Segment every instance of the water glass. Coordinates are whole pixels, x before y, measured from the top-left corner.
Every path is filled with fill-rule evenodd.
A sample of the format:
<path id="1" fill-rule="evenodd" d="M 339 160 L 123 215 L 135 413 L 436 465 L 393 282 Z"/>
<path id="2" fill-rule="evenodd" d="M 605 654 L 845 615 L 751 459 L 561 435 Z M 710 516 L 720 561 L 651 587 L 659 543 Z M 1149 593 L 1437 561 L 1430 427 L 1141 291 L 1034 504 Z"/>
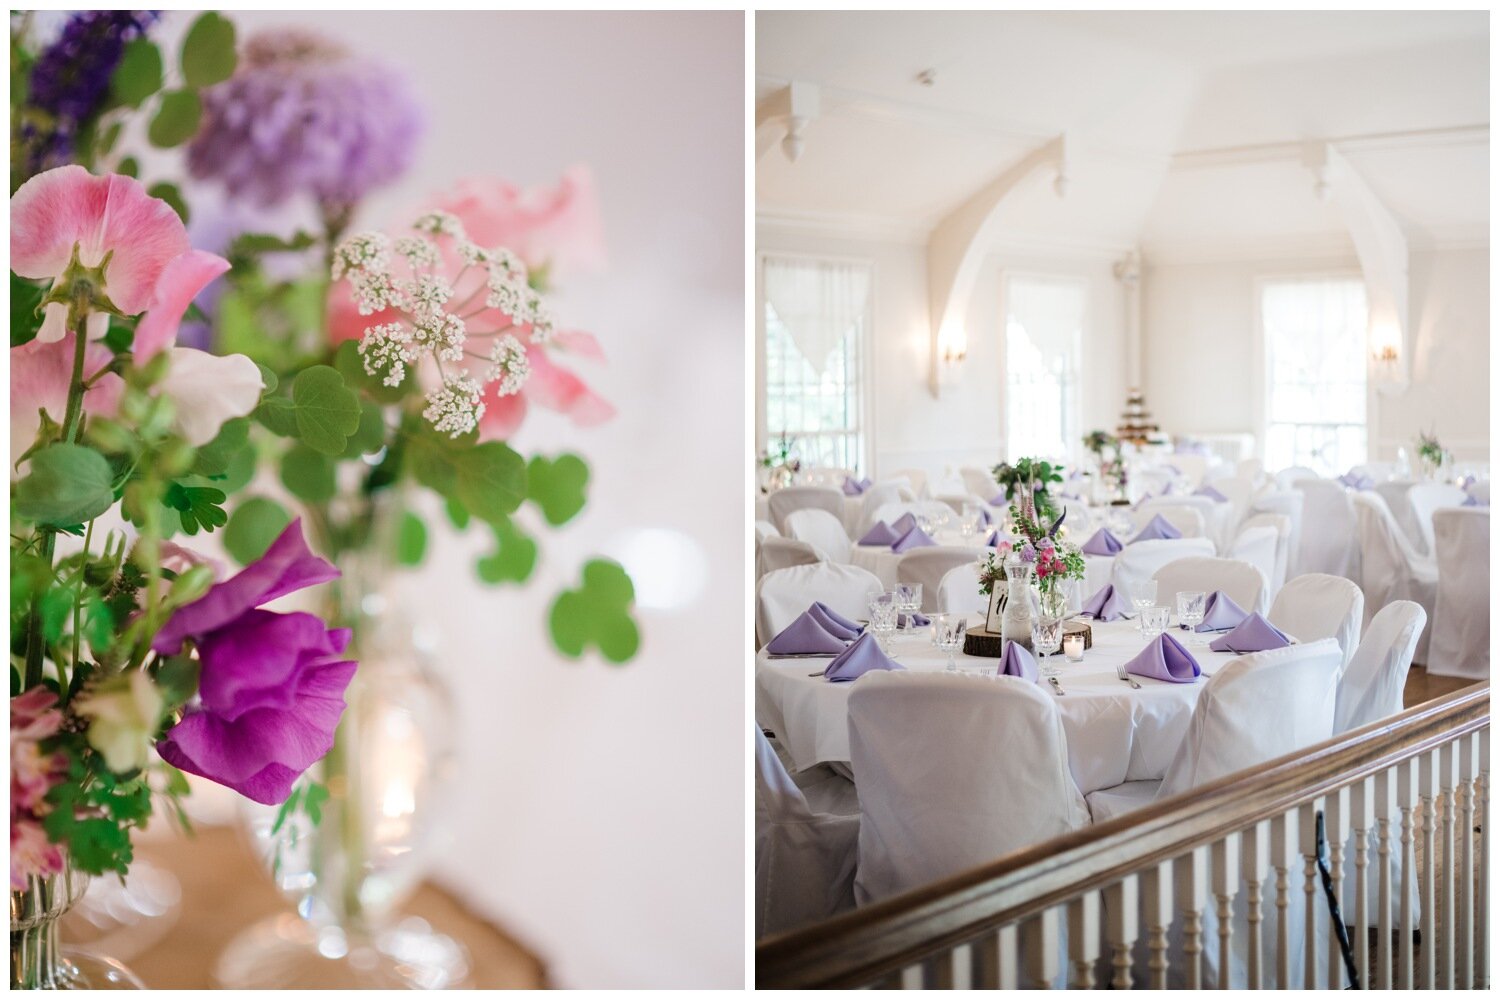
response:
<path id="1" fill-rule="evenodd" d="M 1131 582 L 1128 586 L 1128 593 L 1132 606 L 1142 618 L 1142 634 L 1144 634 L 1144 612 L 1156 604 L 1158 586 L 1155 579 Z"/>
<path id="2" fill-rule="evenodd" d="M 1143 638 L 1150 639 L 1160 635 L 1168 628 L 1170 609 L 1164 606 L 1144 609 L 1141 614 L 1141 630 Z"/>
<path id="3" fill-rule="evenodd" d="M 1063 633 L 1063 618 L 1035 616 L 1031 621 L 1030 629 L 1033 651 L 1039 659 L 1039 670 L 1043 677 L 1054 677 L 1060 672 L 1059 665 L 1052 656 L 1061 648 Z"/>
<path id="4" fill-rule="evenodd" d="M 920 610 L 923 597 L 923 589 L 921 584 L 897 584 L 893 591 L 894 601 L 902 617 L 898 622 L 898 633 L 905 633 L 910 616 Z"/>
<path id="5" fill-rule="evenodd" d="M 898 607 L 893 593 L 885 593 L 875 597 L 869 602 L 870 622 L 870 630 L 876 637 L 882 649 L 889 653 L 889 639 L 896 630 L 898 619 Z"/>
<path id="6" fill-rule="evenodd" d="M 935 646 L 948 654 L 947 670 L 956 671 L 955 653 L 963 648 L 967 626 L 967 617 L 954 614 L 939 614 L 932 617 L 933 641 Z"/>
<path id="7" fill-rule="evenodd" d="M 1204 620 L 1206 605 L 1206 594 L 1202 592 L 1189 592 L 1176 592 L 1176 607 L 1179 624 L 1185 629 L 1191 630 Z"/>

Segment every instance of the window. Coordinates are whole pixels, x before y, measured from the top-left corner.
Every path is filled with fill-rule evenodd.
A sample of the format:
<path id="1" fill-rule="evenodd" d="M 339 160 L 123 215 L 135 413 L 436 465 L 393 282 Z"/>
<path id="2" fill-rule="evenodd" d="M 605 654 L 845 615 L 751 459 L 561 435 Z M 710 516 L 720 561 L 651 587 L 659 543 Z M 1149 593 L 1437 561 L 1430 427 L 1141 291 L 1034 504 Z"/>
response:
<path id="1" fill-rule="evenodd" d="M 1087 283 L 1079 279 L 1020 275 L 1008 275 L 1005 285 L 1006 454 L 1011 462 L 1021 457 L 1067 458 L 1079 443 L 1078 391 L 1081 344 L 1088 297 Z"/>
<path id="2" fill-rule="evenodd" d="M 1266 466 L 1273 471 L 1300 464 L 1326 475 L 1339 473 L 1367 460 L 1366 319 L 1365 287 L 1359 277 L 1274 279 L 1261 285 L 1261 313 L 1267 357 Z"/>
<path id="3" fill-rule="evenodd" d="M 859 472 L 864 465 L 863 368 L 871 282 L 871 267 L 856 263 L 766 256 L 763 267 L 764 305 L 764 401 L 762 440 L 789 437 L 804 467 L 844 468 Z"/>

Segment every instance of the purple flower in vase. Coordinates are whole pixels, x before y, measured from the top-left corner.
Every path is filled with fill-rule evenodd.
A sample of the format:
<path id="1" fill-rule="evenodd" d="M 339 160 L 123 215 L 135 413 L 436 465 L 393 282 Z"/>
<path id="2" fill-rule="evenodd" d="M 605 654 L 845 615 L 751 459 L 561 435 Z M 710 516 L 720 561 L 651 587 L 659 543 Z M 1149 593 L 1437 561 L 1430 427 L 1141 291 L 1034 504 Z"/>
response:
<path id="1" fill-rule="evenodd" d="M 152 649 L 165 656 L 180 652 L 185 641 L 191 642 L 200 660 L 199 697 L 156 746 L 161 757 L 173 766 L 227 786 L 260 803 L 278 804 L 286 800 L 297 778 L 330 750 L 345 703 L 343 697 L 357 664 L 341 656 L 352 636 L 349 629 L 330 629 L 314 614 L 261 611 L 261 606 L 281 596 L 339 577 L 337 568 L 308 551 L 298 520 L 292 522 L 259 560 L 228 580 L 214 585 L 204 597 L 179 609 L 158 634 Z"/>
<path id="2" fill-rule="evenodd" d="M 1027 563 L 1035 563 L 1037 555 L 1036 550 L 1029 541 L 1021 546 L 1018 553 L 1021 560 Z"/>

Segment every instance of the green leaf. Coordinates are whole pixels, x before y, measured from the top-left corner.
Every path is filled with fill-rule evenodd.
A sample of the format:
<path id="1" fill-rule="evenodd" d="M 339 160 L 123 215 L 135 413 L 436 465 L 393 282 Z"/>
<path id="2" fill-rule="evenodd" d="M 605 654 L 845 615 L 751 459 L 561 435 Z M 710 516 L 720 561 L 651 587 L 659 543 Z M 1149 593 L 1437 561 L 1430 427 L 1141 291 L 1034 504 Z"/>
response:
<path id="1" fill-rule="evenodd" d="M 589 645 L 595 646 L 606 659 L 615 663 L 625 662 L 634 656 L 640 645 L 639 631 L 629 612 L 634 596 L 633 585 L 622 567 L 612 561 L 595 559 L 584 565 L 581 588 L 564 592 L 555 600 L 549 615 L 549 630 L 559 651 L 573 658 L 580 657 Z"/>
<path id="2" fill-rule="evenodd" d="M 121 159 L 116 166 L 115 171 L 125 176 L 136 178 L 139 176 L 139 162 L 134 156 L 128 156 Z"/>
<path id="3" fill-rule="evenodd" d="M 509 521 L 492 526 L 497 544 L 497 552 L 479 559 L 476 569 L 481 580 L 487 583 L 496 584 L 508 582 L 523 583 L 529 578 L 536 564 L 538 549 L 536 542 Z"/>
<path id="4" fill-rule="evenodd" d="M 300 443 L 291 448 L 283 457 L 281 465 L 281 481 L 294 496 L 311 503 L 321 503 L 333 498 L 337 492 L 336 468 L 334 460 Z"/>
<path id="5" fill-rule="evenodd" d="M 386 430 L 382 408 L 375 403 L 366 402 L 362 404 L 359 424 L 354 434 L 350 436 L 341 457 L 354 458 L 379 451 L 386 444 Z"/>
<path id="6" fill-rule="evenodd" d="M 345 384 L 342 375 L 332 367 L 320 365 L 302 370 L 293 381 L 292 392 L 293 413 L 299 439 L 309 447 L 326 455 L 336 455 L 343 451 L 349 438 L 358 429 L 361 413 L 358 397 Z"/>
<path id="7" fill-rule="evenodd" d="M 169 182 L 159 182 L 148 188 L 148 195 L 166 202 L 171 207 L 185 224 L 189 219 L 189 211 L 180 191 L 176 185 Z"/>
<path id="8" fill-rule="evenodd" d="M 279 378 L 275 372 L 266 365 L 257 363 L 257 366 L 261 373 L 263 384 L 262 397 L 267 396 L 276 392 L 279 385 Z"/>
<path id="9" fill-rule="evenodd" d="M 471 513 L 493 524 L 501 523 L 520 506 L 526 495 L 526 465 L 521 456 L 502 441 L 490 441 L 456 451 L 454 495 Z"/>
<path id="10" fill-rule="evenodd" d="M 185 486 L 174 481 L 167 488 L 162 501 L 164 505 L 178 512 L 183 532 L 189 535 L 196 534 L 200 528 L 210 533 L 227 522 L 228 516 L 221 504 L 227 497 L 223 491 L 212 487 Z"/>
<path id="11" fill-rule="evenodd" d="M 163 59 L 157 46 L 147 38 L 139 37 L 127 43 L 111 80 L 112 95 L 119 104 L 130 107 L 138 107 L 148 98 L 159 90 L 163 83 Z"/>
<path id="12" fill-rule="evenodd" d="M 208 87 L 228 79 L 234 72 L 237 62 L 235 30 L 233 23 L 218 13 L 210 11 L 203 14 L 196 19 L 185 36 L 181 56 L 181 66 L 187 85 L 197 88 Z"/>
<path id="13" fill-rule="evenodd" d="M 529 498 L 538 505 L 549 524 L 556 526 L 564 524 L 582 509 L 586 501 L 585 489 L 589 479 L 589 469 L 582 459 L 573 454 L 564 454 L 552 461 L 540 456 L 533 457 L 527 467 L 526 487 Z"/>
<path id="14" fill-rule="evenodd" d="M 284 437 L 296 437 L 299 431 L 295 414 L 295 407 L 292 401 L 283 397 L 269 397 L 263 399 L 254 414 L 255 418 L 272 433 Z"/>
<path id="15" fill-rule="evenodd" d="M 259 255 L 265 253 L 307 250 L 318 242 L 316 237 L 306 231 L 300 230 L 289 239 L 266 233 L 247 233 L 237 236 L 230 244 L 226 255 L 230 257 Z"/>
<path id="16" fill-rule="evenodd" d="M 198 660 L 194 657 L 178 655 L 165 659 L 158 667 L 155 675 L 158 686 L 166 698 L 169 710 L 187 703 L 198 690 L 200 668 Z"/>
<path id="17" fill-rule="evenodd" d="M 193 474 L 212 478 L 225 477 L 235 454 L 248 447 L 249 420 L 243 418 L 235 418 L 224 423 L 214 440 L 198 449 L 191 470 Z"/>
<path id="18" fill-rule="evenodd" d="M 420 564 L 424 558 L 427 545 L 427 532 L 424 522 L 415 514 L 409 511 L 402 514 L 398 527 L 396 560 L 399 565 L 408 566 L 415 566 Z"/>
<path id="19" fill-rule="evenodd" d="M 264 555 L 270 545 L 292 520 L 291 514 L 277 502 L 263 497 L 251 497 L 239 503 L 230 517 L 222 537 L 225 549 L 240 565 L 249 565 Z"/>
<path id="20" fill-rule="evenodd" d="M 201 103 L 196 92 L 189 90 L 175 90 L 163 94 L 157 111 L 148 128 L 147 137 L 153 145 L 163 148 L 170 148 L 184 143 L 196 134 L 202 115 Z"/>
<path id="21" fill-rule="evenodd" d="M 111 467 L 105 457 L 92 449 L 72 444 L 55 444 L 34 453 L 30 458 L 27 475 L 16 484 L 14 490 L 15 510 L 21 517 L 43 525 L 58 526 L 73 525 L 93 519 L 108 510 L 114 501 Z"/>
<path id="22" fill-rule="evenodd" d="M 46 291 L 42 286 L 22 278 L 12 272 L 10 280 L 11 347 L 18 347 L 33 340 L 40 328 L 43 318 L 39 311 Z"/>
<path id="23" fill-rule="evenodd" d="M 46 591 L 38 601 L 43 637 L 48 644 L 56 644 L 61 638 L 66 624 L 73 609 L 74 595 L 70 589 L 55 587 Z"/>
<path id="24" fill-rule="evenodd" d="M 316 782 L 308 782 L 303 797 L 303 808 L 315 826 L 320 824 L 322 819 L 322 806 L 327 802 L 330 793 L 326 787 Z"/>
<path id="25" fill-rule="evenodd" d="M 461 530 L 465 529 L 470 522 L 470 514 L 462 505 L 452 498 L 448 498 L 445 502 L 445 510 L 450 521 L 455 527 Z"/>
<path id="26" fill-rule="evenodd" d="M 108 329 L 103 339 L 106 346 L 113 352 L 118 354 L 132 350 L 135 331 L 134 326 L 118 317 L 111 315 Z"/>

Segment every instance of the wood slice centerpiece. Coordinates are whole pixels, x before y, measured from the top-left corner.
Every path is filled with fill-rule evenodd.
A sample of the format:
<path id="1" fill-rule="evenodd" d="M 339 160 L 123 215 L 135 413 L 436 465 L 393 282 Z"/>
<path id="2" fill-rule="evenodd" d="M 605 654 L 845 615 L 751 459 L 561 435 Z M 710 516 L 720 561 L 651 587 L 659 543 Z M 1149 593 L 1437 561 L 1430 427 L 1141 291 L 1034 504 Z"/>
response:
<path id="1" fill-rule="evenodd" d="M 986 631 L 982 625 L 966 629 L 964 648 L 965 655 L 980 657 L 999 658 L 1003 651 L 1003 641 L 1000 633 Z M 1086 622 L 1074 620 L 1068 620 L 1063 623 L 1064 636 L 1077 634 L 1083 636 L 1085 650 L 1092 648 L 1092 634 L 1090 625 Z M 1029 637 L 1023 645 L 1030 649 Z M 1057 655 L 1062 655 L 1060 649 Z"/>

